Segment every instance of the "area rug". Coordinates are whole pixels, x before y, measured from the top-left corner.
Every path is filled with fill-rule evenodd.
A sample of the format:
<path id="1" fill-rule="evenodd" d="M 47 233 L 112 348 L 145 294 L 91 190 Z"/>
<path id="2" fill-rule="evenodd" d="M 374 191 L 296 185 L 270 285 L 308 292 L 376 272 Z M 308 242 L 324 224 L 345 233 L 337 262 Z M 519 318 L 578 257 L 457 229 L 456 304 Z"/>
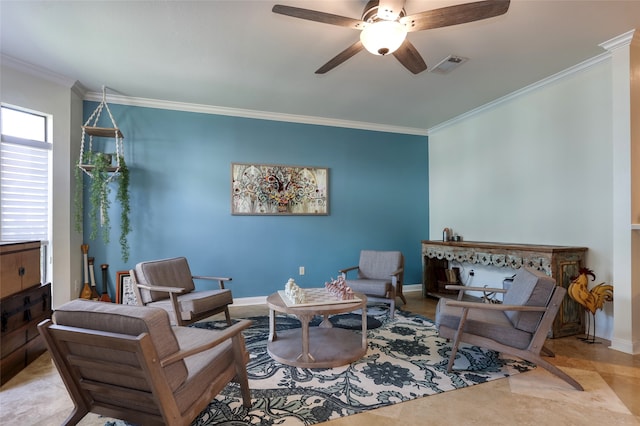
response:
<path id="1" fill-rule="evenodd" d="M 355 313 L 347 313 L 345 314 L 340 314 L 329 317 L 330 321 L 334 327 L 355 330 L 362 330 L 362 315 Z M 371 330 L 376 329 L 382 326 L 382 321 L 368 314 L 367 319 L 367 330 Z M 315 322 L 310 324 L 314 325 L 320 322 L 318 318 Z"/>
<path id="2" fill-rule="evenodd" d="M 247 368 L 253 403 L 250 410 L 242 406 L 239 388 L 235 383 L 228 385 L 192 424 L 197 426 L 212 425 L 241 426 L 258 425 L 310 425 L 418 398 L 488 382 L 532 369 L 536 366 L 523 360 L 502 358 L 498 353 L 471 346 L 461 345 L 455 365 L 458 370 L 448 374 L 445 369 L 451 345 L 437 335 L 437 331 L 432 321 L 422 316 L 396 310 L 395 320 L 389 320 L 383 308 L 375 318 L 383 324 L 378 328 L 368 331 L 368 351 L 363 358 L 346 366 L 327 369 L 309 369 L 292 367 L 273 361 L 267 353 L 268 316 L 252 317 L 253 326 L 245 331 L 245 338 L 250 360 Z M 282 330 L 300 327 L 299 321 L 293 317 L 277 316 L 277 328 Z M 217 329 L 225 327 L 225 322 L 205 322 L 196 325 L 202 328 Z M 108 426 L 126 424 L 107 422 Z"/>

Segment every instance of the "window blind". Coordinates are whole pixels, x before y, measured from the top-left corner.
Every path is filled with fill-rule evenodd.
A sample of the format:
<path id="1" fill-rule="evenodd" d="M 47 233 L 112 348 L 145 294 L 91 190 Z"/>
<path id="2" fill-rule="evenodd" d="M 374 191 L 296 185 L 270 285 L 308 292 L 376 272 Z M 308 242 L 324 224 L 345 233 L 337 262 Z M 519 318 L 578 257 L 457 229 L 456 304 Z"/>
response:
<path id="1" fill-rule="evenodd" d="M 48 233 L 49 223 L 49 162 L 51 144 L 43 142 L 29 140 L 3 135 L 0 144 L 0 240 L 7 241 L 36 240 L 45 241 L 49 239 Z"/>

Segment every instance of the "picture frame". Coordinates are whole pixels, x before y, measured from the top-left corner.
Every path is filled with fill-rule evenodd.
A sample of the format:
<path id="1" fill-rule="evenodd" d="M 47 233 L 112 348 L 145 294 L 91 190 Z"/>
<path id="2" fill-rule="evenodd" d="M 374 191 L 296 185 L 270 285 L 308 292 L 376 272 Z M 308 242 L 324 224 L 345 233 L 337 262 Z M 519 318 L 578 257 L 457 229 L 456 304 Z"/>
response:
<path id="1" fill-rule="evenodd" d="M 232 163 L 231 168 L 231 207 L 233 215 L 329 215 L 328 204 L 329 196 L 328 187 L 329 169 L 325 167 L 299 166 L 274 164 L 239 163 Z"/>
<path id="2" fill-rule="evenodd" d="M 116 274 L 117 291 L 116 294 L 116 303 L 120 304 L 133 305 L 137 305 L 137 299 L 135 291 L 133 287 L 134 284 L 129 271 L 118 271 Z"/>

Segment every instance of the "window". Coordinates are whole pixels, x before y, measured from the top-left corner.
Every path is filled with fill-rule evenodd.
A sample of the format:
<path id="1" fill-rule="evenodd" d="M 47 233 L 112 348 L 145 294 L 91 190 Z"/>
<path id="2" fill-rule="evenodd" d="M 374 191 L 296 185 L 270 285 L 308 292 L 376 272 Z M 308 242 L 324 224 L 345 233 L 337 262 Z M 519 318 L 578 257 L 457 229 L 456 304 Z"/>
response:
<path id="1" fill-rule="evenodd" d="M 50 170 L 52 146 L 49 139 L 51 118 L 45 114 L 30 111 L 2 104 L 0 118 L 1 128 L 0 151 L 0 241 L 40 240 L 46 245 L 50 238 Z"/>

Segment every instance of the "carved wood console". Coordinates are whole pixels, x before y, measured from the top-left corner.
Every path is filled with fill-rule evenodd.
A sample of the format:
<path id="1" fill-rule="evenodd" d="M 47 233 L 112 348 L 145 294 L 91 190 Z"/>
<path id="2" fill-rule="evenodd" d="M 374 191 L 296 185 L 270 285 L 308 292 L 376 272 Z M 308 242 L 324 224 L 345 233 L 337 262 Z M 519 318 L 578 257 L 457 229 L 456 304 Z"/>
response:
<path id="1" fill-rule="evenodd" d="M 521 244 L 513 244 L 463 241 L 465 242 L 422 241 L 423 275 L 423 296 L 441 297 L 445 295 L 438 288 L 437 272 L 443 268 L 448 268 L 450 262 L 468 263 L 517 269 L 523 266 L 529 267 L 542 271 L 554 278 L 557 284 L 567 289 L 573 276 L 577 276 L 579 268 L 583 267 L 587 248 L 579 247 Z M 584 309 L 567 295 L 553 325 L 550 337 L 560 337 L 584 333 Z"/>

